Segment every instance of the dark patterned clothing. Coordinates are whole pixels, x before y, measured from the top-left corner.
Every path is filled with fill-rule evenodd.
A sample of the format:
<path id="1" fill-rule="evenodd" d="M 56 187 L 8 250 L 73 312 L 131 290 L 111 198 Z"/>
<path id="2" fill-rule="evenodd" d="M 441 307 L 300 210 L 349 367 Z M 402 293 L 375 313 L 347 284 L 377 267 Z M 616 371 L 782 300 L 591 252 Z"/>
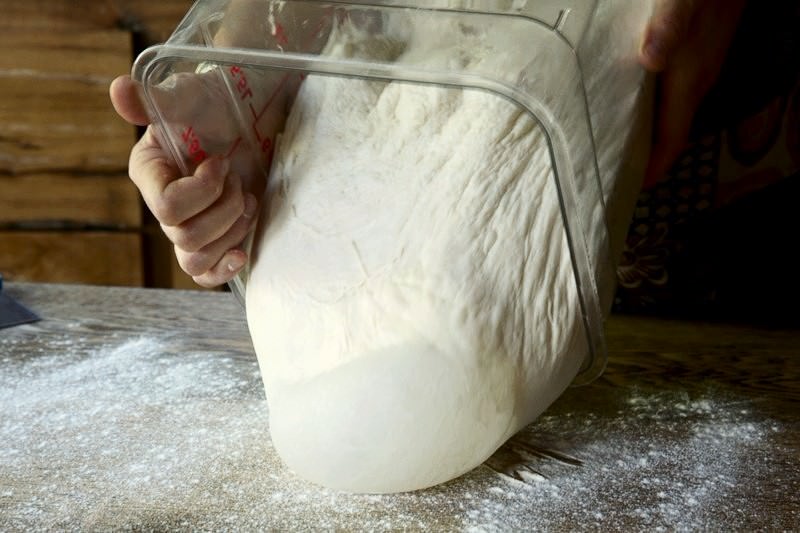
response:
<path id="1" fill-rule="evenodd" d="M 800 286 L 795 249 L 800 241 L 800 28 L 800 1 L 788 2 L 749 2 L 719 81 L 697 113 L 690 143 L 661 183 L 641 193 L 618 270 L 618 287 L 615 311 L 674 315 L 711 319 L 729 319 L 800 325 Z"/>

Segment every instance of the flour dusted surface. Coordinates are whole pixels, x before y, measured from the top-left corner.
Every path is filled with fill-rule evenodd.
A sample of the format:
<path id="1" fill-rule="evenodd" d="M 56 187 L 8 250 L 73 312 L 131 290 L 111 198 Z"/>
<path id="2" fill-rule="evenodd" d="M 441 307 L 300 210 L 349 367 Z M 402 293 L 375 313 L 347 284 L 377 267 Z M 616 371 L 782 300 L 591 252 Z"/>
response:
<path id="1" fill-rule="evenodd" d="M 771 522 L 751 500 L 752 486 L 759 486 L 765 498 L 797 502 L 797 489 L 783 477 L 796 461 L 796 451 L 780 446 L 783 425 L 760 412 L 756 404 L 712 390 L 697 393 L 630 391 L 599 386 L 570 390 L 547 414 L 501 449 L 487 464 L 450 483 L 412 494 L 361 496 L 338 493 L 301 480 L 285 468 L 270 443 L 267 412 L 256 362 L 211 351 L 186 351 L 183 341 L 149 334 L 129 341 L 110 339 L 104 348 L 86 350 L 83 341 L 73 335 L 51 336 L 44 352 L 23 357 L 13 343 L 0 339 L 0 530 L 190 530 L 329 529 L 386 531 L 412 529 L 492 531 L 602 529 L 692 530 L 791 529 L 790 522 Z M 530 444 L 572 455 L 584 463 L 576 467 L 551 458 L 531 457 L 519 451 L 522 444 Z M 521 472 L 525 483 L 495 471 Z M 588 392 L 596 401 L 589 405 L 582 396 Z"/>

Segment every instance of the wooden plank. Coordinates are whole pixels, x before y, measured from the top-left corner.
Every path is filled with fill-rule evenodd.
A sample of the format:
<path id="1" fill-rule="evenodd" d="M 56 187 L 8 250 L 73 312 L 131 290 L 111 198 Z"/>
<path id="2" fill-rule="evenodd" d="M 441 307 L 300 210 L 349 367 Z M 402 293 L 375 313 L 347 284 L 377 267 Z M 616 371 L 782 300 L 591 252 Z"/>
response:
<path id="1" fill-rule="evenodd" d="M 73 177 L 64 175 L 42 174 L 0 178 L 0 227 L 26 223 L 68 222 L 67 223 L 126 228 L 140 228 L 142 220 L 141 205 L 137 189 L 127 176 L 89 176 Z"/>
<path id="2" fill-rule="evenodd" d="M 123 31 L 90 32 L 79 34 L 9 31 L 0 33 L 0 173 L 11 174 L 51 172 L 94 173 L 125 172 L 131 146 L 135 139 L 135 129 L 116 116 L 108 97 L 108 86 L 115 75 L 129 71 L 131 49 L 130 36 Z"/>
<path id="3" fill-rule="evenodd" d="M 7 231 L 0 233 L 0 270 L 7 279 L 18 281 L 48 281 L 52 282 L 139 286 L 143 285 L 141 237 L 137 232 L 71 232 Z"/>
<path id="4" fill-rule="evenodd" d="M 0 49 L 14 52 L 0 56 L 0 71 L 6 71 L 5 76 L 12 77 L 31 76 L 35 78 L 54 79 L 65 78 L 80 81 L 87 86 L 99 85 L 130 69 L 131 57 L 131 41 L 129 32 L 117 30 L 87 31 L 78 33 L 38 30 L 5 30 L 0 35 Z M 27 87 L 30 92 L 34 87 Z"/>
<path id="5" fill-rule="evenodd" d="M 143 38 L 145 45 L 166 40 L 193 2 L 188 0 L 75 0 L 67 2 L 60 0 L 3 0 L 3 16 L 0 20 L 0 29 L 44 29 L 54 31 L 75 31 L 121 29 L 140 34 Z"/>

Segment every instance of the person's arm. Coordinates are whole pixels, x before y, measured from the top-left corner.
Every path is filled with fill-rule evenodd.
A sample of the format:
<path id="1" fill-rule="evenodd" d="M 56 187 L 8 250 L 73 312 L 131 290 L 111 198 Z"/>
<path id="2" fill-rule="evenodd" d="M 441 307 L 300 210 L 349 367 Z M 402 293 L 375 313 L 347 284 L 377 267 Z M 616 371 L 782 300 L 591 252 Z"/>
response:
<path id="1" fill-rule="evenodd" d="M 649 71 L 659 73 L 659 90 L 653 148 L 645 179 L 645 187 L 651 186 L 664 177 L 669 168 L 685 146 L 695 113 L 702 100 L 716 81 L 737 28 L 746 0 L 659 0 L 654 14 L 644 34 L 639 61 Z"/>

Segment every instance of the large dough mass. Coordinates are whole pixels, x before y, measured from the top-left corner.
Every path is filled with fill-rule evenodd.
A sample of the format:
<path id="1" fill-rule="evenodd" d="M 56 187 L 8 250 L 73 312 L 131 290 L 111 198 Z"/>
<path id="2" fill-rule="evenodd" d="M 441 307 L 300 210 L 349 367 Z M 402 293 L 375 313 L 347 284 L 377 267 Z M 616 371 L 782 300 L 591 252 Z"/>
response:
<path id="1" fill-rule="evenodd" d="M 264 378 L 274 445 L 287 464 L 303 477 L 334 488 L 360 492 L 412 491 L 446 481 L 476 467 L 559 396 L 578 372 L 588 349 L 546 141 L 541 129 L 525 111 L 509 101 L 488 92 L 309 75 L 296 98 L 273 166 L 246 295 L 248 322 Z M 456 25 L 436 28 L 441 40 L 408 35 L 399 44 L 341 28 L 333 34 L 326 53 L 345 57 L 366 50 L 408 58 L 432 68 L 459 62 L 494 61 L 509 68 L 522 60 L 526 51 L 515 50 L 513 34 L 504 50 L 481 50 L 473 29 Z"/>

